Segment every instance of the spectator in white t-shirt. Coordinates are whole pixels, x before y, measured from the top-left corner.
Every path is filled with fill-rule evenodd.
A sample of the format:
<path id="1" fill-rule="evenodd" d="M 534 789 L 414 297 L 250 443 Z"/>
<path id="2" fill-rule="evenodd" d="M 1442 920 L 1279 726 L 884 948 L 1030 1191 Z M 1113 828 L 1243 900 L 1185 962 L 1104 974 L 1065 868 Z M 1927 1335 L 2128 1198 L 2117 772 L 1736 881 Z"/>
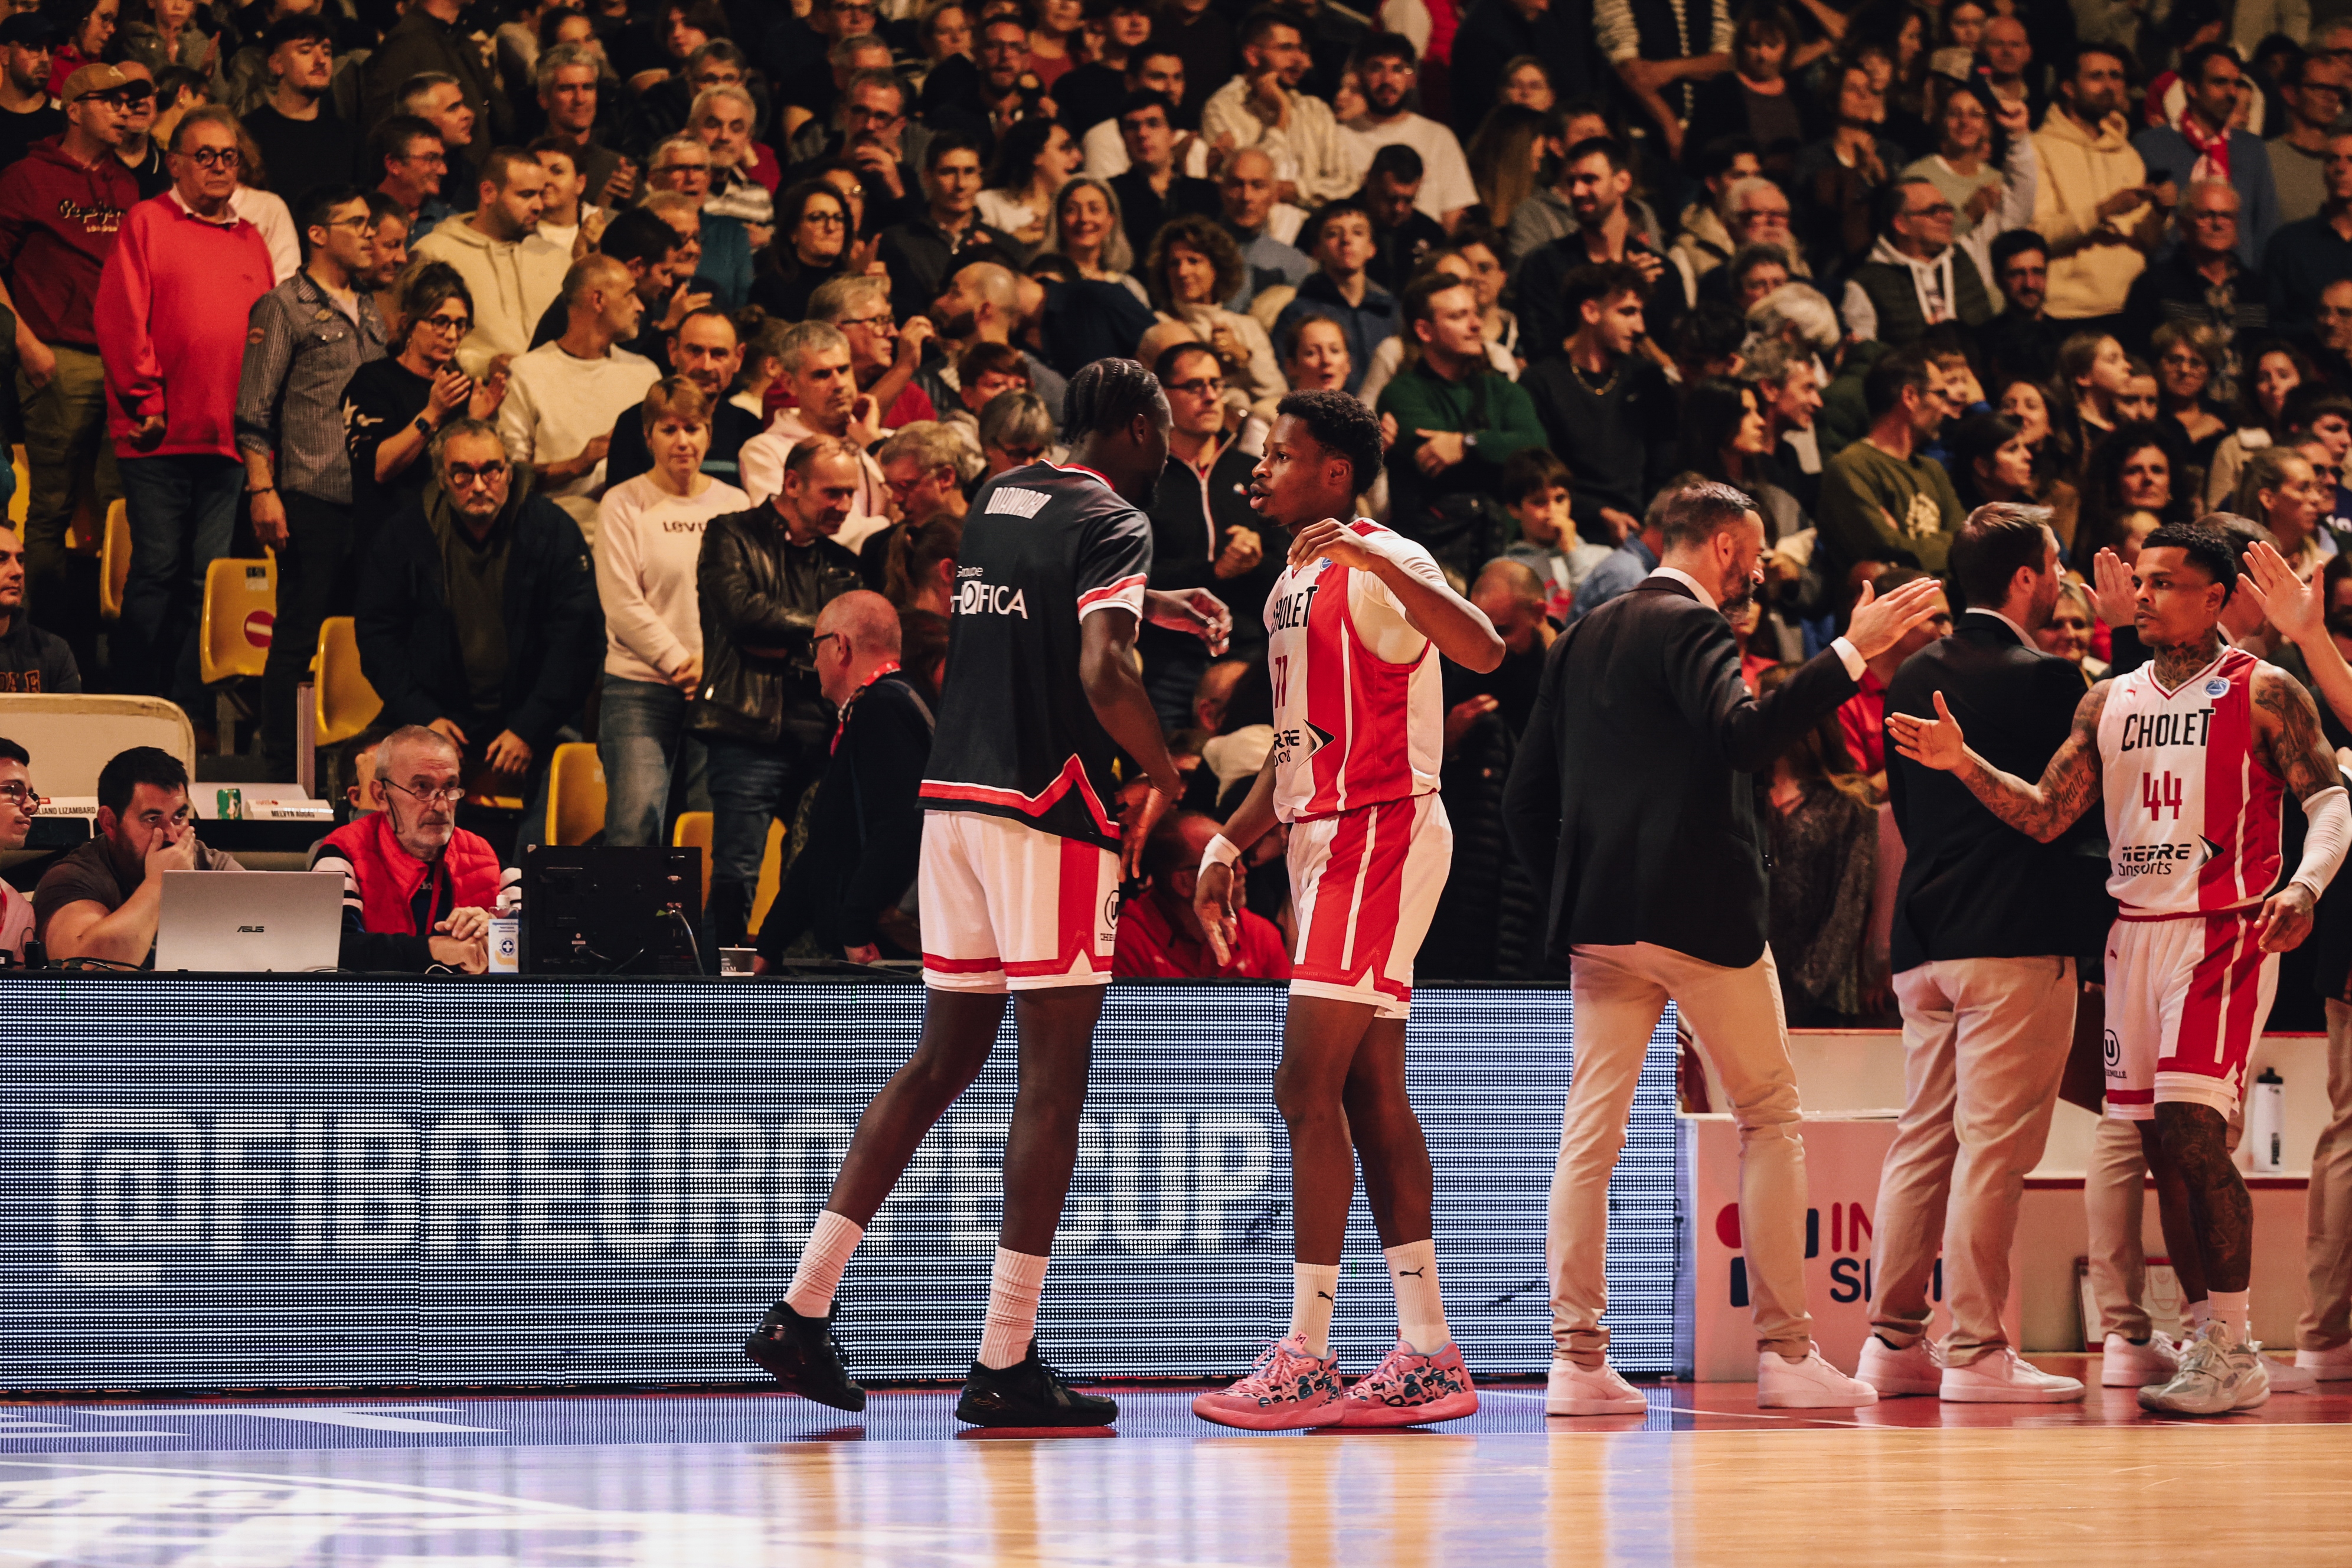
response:
<path id="1" fill-rule="evenodd" d="M 1417 80 L 1417 62 L 1413 44 L 1401 34 L 1381 32 L 1367 38 L 1355 52 L 1352 66 L 1367 107 L 1364 113 L 1340 124 L 1340 135 L 1355 167 L 1369 170 L 1380 147 L 1399 143 L 1409 145 L 1419 154 L 1425 173 L 1415 200 L 1416 208 L 1452 233 L 1463 211 L 1480 200 L 1458 140 L 1452 129 L 1405 108 Z"/>
<path id="2" fill-rule="evenodd" d="M 537 489 L 572 515 L 593 547 L 611 427 L 622 411 L 640 402 L 660 374 L 651 360 L 615 346 L 636 336 L 644 308 L 627 267 L 599 253 L 583 258 L 566 272 L 562 291 L 568 324 L 562 336 L 514 360 L 498 423 L 510 461 L 533 468 Z"/>
<path id="3" fill-rule="evenodd" d="M 643 401 L 642 420 L 653 468 L 611 488 L 599 507 L 594 557 L 597 588 L 606 624 L 606 650 L 597 744 L 607 789 L 605 843 L 623 846 L 662 846 L 666 810 L 686 736 L 687 708 L 702 675 L 702 642 L 696 569 L 705 524 L 710 518 L 751 508 L 747 494 L 700 471 L 711 437 L 715 401 L 703 387 L 682 376 L 656 381 Z"/>

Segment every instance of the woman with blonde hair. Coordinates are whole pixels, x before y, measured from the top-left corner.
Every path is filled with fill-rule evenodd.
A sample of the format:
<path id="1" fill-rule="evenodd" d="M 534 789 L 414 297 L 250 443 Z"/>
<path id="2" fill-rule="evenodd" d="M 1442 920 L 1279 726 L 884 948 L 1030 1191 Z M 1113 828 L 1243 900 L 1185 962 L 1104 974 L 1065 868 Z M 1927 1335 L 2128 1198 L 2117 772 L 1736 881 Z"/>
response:
<path id="1" fill-rule="evenodd" d="M 1474 185 L 1496 230 L 1507 228 L 1513 211 L 1538 189 L 1540 166 L 1547 153 L 1544 136 L 1546 115 L 1508 102 L 1496 105 L 1483 120 L 1465 152 Z"/>
<path id="2" fill-rule="evenodd" d="M 1289 391 L 1265 329 L 1251 316 L 1225 310 L 1220 302 L 1233 296 L 1246 275 L 1240 247 L 1220 224 L 1196 215 L 1182 215 L 1163 225 L 1153 238 L 1143 273 L 1159 321 L 1190 325 L 1223 365 L 1228 383 L 1227 401 L 1246 411 L 1279 399 Z M 1270 407 L 1260 416 L 1271 421 Z"/>
<path id="3" fill-rule="evenodd" d="M 1151 301 L 1145 288 L 1130 272 L 1136 259 L 1124 232 L 1119 201 L 1106 182 L 1092 176 L 1078 175 L 1066 182 L 1052 205 L 1042 249 L 1066 258 L 1087 279 L 1119 284 L 1147 307 Z"/>
<path id="4" fill-rule="evenodd" d="M 751 509 L 748 494 L 703 472 L 716 412 L 710 397 L 692 381 L 673 375 L 653 384 L 640 411 L 652 468 L 609 489 L 600 503 L 593 553 L 595 582 L 607 631 L 597 746 L 606 782 L 605 843 L 625 846 L 661 846 L 673 777 L 685 742 L 688 707 L 702 676 L 703 658 L 697 574 L 702 534 L 710 518 Z"/>

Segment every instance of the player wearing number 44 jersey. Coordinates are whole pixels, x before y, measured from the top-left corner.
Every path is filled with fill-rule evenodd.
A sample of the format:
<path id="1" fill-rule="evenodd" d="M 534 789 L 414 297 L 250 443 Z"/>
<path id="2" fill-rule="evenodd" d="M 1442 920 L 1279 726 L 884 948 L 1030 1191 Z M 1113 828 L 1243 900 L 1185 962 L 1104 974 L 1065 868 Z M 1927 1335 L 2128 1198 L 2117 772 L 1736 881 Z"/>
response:
<path id="1" fill-rule="evenodd" d="M 1468 1415 L 1479 1402 L 1444 1320 L 1433 1237 L 1431 1159 L 1404 1084 L 1404 1049 L 1412 963 L 1448 874 L 1452 835 L 1437 795 L 1444 734 L 1439 655 L 1484 673 L 1499 665 L 1505 647 L 1484 614 L 1454 593 L 1426 550 L 1369 521 L 1338 521 L 1379 471 L 1382 449 L 1378 421 L 1361 403 L 1339 392 L 1306 392 L 1285 397 L 1251 485 L 1254 508 L 1291 532 L 1286 568 L 1266 605 L 1276 738 L 1252 792 L 1202 856 L 1195 907 L 1222 964 L 1235 940 L 1232 863 L 1278 821 L 1289 826 L 1288 863 L 1299 931 L 1275 1099 L 1287 1126 L 1293 1166 L 1296 1265 L 1291 1327 L 1234 1386 L 1195 1399 L 1194 1412 L 1219 1424 L 1260 1430 L 1333 1426 L 1399 1426 Z M 1378 1367 L 1342 1392 L 1328 1342 L 1357 1153 L 1395 1291 L 1401 1341 Z"/>
<path id="2" fill-rule="evenodd" d="M 2109 889 L 2120 906 L 2106 948 L 2107 1042 L 2105 1114 L 2137 1122 L 2159 1184 L 2177 1183 L 2186 1197 L 2212 1313 L 2169 1382 L 2140 1391 L 2147 1409 L 2199 1416 L 2256 1407 L 2271 1392 L 2265 1364 L 2249 1333 L 2251 1199 L 2229 1152 L 2228 1121 L 2239 1103 L 2249 1053 L 2275 993 L 2279 953 L 2300 944 L 2352 836 L 2352 811 L 2310 695 L 2291 676 L 2221 641 L 2218 618 L 2234 592 L 2252 592 L 2225 538 L 2206 527 L 2168 525 L 2147 538 L 2136 568 L 2135 626 L 2154 661 L 2095 687 L 2080 703 L 2071 733 L 2035 784 L 1996 770 L 1969 748 L 1938 693 L 1936 721 L 1890 713 L 1887 722 L 1904 756 L 1953 773 L 2001 820 L 2047 843 L 2102 798 L 2110 846 Z M 2281 888 L 2280 809 L 2292 793 L 2310 824 L 2301 864 Z M 2102 575 L 2120 570 L 2111 552 L 2101 552 Z"/>
<path id="3" fill-rule="evenodd" d="M 865 1392 L 847 1376 L 830 1331 L 835 1289 L 856 1242 L 936 1121 L 985 1066 L 1010 993 L 1018 1000 L 1019 1077 L 1003 1169 L 1004 1215 L 982 1339 L 956 1414 L 963 1421 L 997 1427 L 1102 1426 L 1117 1417 L 1113 1401 L 1074 1392 L 1038 1355 L 1034 1332 L 1048 1254 L 1076 1162 L 1093 1030 L 1112 963 L 1118 882 L 1181 784 L 1133 659 L 1140 621 L 1193 631 L 1221 652 L 1231 618 L 1213 595 L 1147 593 L 1151 526 L 1141 510 L 1165 464 L 1171 412 L 1156 379 L 1132 360 L 1090 363 L 1069 382 L 1063 426 L 1077 442 L 1074 465 L 1034 464 L 1000 474 L 975 497 L 962 533 L 940 722 L 921 794 L 927 811 L 919 876 L 928 1005 L 917 1052 L 867 1107 L 788 1289 L 745 1346 L 747 1353 L 796 1393 L 841 1409 L 863 1409 Z M 1143 767 L 1151 785 L 1119 821 L 1111 763 L 1119 750 Z"/>

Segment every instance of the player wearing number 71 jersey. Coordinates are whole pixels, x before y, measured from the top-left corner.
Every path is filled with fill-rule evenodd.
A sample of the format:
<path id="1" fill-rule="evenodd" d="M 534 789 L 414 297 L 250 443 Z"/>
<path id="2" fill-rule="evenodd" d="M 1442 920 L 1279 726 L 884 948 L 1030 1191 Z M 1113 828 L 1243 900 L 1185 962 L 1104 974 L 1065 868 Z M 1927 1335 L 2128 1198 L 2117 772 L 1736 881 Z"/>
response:
<path id="1" fill-rule="evenodd" d="M 1220 1424 L 1262 1430 L 1330 1426 L 1398 1426 L 1470 1415 L 1479 1402 L 1444 1320 L 1433 1253 L 1431 1159 L 1404 1084 L 1404 1047 L 1413 957 L 1432 919 L 1450 866 L 1451 834 L 1438 795 L 1444 718 L 1439 655 L 1484 673 L 1500 664 L 1505 646 L 1484 614 L 1454 593 L 1427 551 L 1370 521 L 1339 521 L 1380 470 L 1381 437 L 1372 412 L 1349 395 L 1323 390 L 1286 396 L 1252 482 L 1253 506 L 1292 534 L 1286 570 L 1266 605 L 1275 742 L 1251 794 L 1203 854 L 1195 908 L 1222 964 L 1234 939 L 1232 861 L 1279 821 L 1289 825 L 1287 857 L 1299 931 L 1276 1094 L 1292 1150 L 1296 1258 L 1291 1328 L 1235 1385 L 1195 1399 L 1194 1412 Z M 1328 1340 L 1358 1153 L 1397 1299 L 1401 1342 L 1377 1369 L 1342 1394 Z"/>
<path id="2" fill-rule="evenodd" d="M 2263 1363 L 2248 1334 L 2252 1204 L 2229 1152 L 2228 1121 L 2239 1104 L 2249 1052 L 2275 994 L 2279 955 L 2308 936 L 2315 907 L 2352 841 L 2352 813 L 2310 695 L 2289 675 L 2221 639 L 2218 616 L 2234 592 L 2248 591 L 2228 541 L 2210 529 L 2172 524 L 2147 537 L 2137 565 L 2134 625 L 2154 661 L 2095 687 L 2078 707 L 2071 734 L 2035 784 L 1995 770 L 1969 749 L 1938 693 L 1936 721 L 1890 713 L 1887 722 L 1904 756 L 1954 773 L 2001 820 L 2047 843 L 2103 797 L 2110 847 L 2109 889 L 2120 905 L 2106 949 L 2107 1047 L 2105 1114 L 2137 1122 L 2158 1180 L 2184 1187 L 2213 1314 L 2168 1384 L 2140 1391 L 2144 1407 L 2180 1415 L 2216 1415 L 2262 1405 L 2271 1391 Z M 2281 797 L 2293 793 L 2310 823 L 2301 864 L 2281 888 Z M 2110 552 L 2097 563 L 2103 578 L 2121 570 Z"/>

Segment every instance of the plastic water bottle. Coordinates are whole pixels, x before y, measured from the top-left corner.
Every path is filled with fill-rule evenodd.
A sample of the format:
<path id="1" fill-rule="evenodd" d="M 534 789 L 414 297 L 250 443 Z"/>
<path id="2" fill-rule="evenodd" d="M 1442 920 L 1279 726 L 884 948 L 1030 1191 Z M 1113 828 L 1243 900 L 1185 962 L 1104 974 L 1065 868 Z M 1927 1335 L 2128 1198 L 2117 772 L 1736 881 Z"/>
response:
<path id="1" fill-rule="evenodd" d="M 2247 1127 L 2252 1142 L 2251 1161 L 2253 1171 L 2273 1174 L 2284 1170 L 2284 1081 L 2273 1067 L 2265 1067 L 2254 1083 L 2247 1110 Z"/>

